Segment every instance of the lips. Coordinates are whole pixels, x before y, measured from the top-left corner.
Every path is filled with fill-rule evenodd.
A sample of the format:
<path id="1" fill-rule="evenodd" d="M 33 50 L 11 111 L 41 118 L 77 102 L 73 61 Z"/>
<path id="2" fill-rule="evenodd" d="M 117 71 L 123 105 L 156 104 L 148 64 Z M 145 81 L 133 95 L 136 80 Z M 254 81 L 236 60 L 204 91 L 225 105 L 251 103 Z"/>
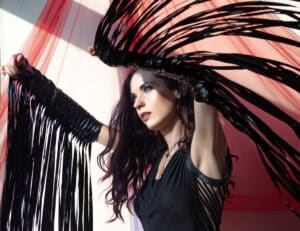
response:
<path id="1" fill-rule="evenodd" d="M 145 122 L 146 121 L 149 119 L 151 113 L 149 112 L 143 112 L 145 113 L 141 113 L 140 116 L 141 120 Z"/>

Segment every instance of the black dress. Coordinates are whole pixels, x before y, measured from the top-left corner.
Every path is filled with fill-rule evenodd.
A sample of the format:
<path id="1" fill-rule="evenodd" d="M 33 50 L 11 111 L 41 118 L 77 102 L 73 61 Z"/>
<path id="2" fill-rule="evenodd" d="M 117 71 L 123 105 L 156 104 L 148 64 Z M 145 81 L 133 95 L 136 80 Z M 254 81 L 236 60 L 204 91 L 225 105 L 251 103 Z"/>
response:
<path id="1" fill-rule="evenodd" d="M 217 180 L 209 178 L 200 172 L 192 163 L 190 155 L 180 149 L 174 155 L 167 166 L 159 180 L 154 179 L 161 159 L 159 159 L 155 164 L 151 170 L 141 188 L 137 194 L 134 203 L 134 208 L 143 225 L 144 231 L 197 231 L 203 231 L 220 230 L 221 216 L 223 204 L 228 188 L 228 181 L 231 171 L 231 165 L 230 156 L 228 159 L 228 172 L 225 180 Z"/>

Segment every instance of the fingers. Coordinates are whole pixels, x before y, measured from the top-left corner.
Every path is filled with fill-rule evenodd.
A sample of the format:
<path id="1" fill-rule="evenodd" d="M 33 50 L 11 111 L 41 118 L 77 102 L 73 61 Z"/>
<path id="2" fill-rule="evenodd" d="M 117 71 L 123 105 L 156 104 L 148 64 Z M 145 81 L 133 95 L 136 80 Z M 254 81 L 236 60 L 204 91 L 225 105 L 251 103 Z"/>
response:
<path id="1" fill-rule="evenodd" d="M 7 74 L 11 77 L 15 77 L 19 72 L 17 67 L 16 66 L 12 66 L 7 64 L 7 65 L 1 67 L 1 73 L 6 74 Z"/>
<path id="2" fill-rule="evenodd" d="M 29 65 L 27 64 L 29 64 L 27 59 L 26 59 L 22 53 L 17 53 L 19 54 L 16 54 L 15 59 L 17 67 L 18 66 L 20 66 L 25 67 Z"/>
<path id="3" fill-rule="evenodd" d="M 19 53 L 15 55 L 15 58 L 17 62 L 22 61 L 20 60 L 25 59 L 24 55 L 21 53 Z"/>
<path id="4" fill-rule="evenodd" d="M 1 66 L 0 69 L 0 74 L 3 75 L 7 75 L 5 74 L 11 75 L 12 74 L 6 66 Z"/>
<path id="5" fill-rule="evenodd" d="M 89 46 L 88 49 L 88 51 L 91 56 L 95 56 L 96 54 L 96 52 L 94 48 L 92 47 L 94 46 Z"/>
<path id="6" fill-rule="evenodd" d="M 5 74 L 6 74 L 6 71 L 4 66 L 0 66 L 0 73 Z"/>
<path id="7" fill-rule="evenodd" d="M 28 61 L 24 56 L 23 54 L 18 54 L 15 59 L 16 61 L 16 65 L 20 71 L 25 70 L 30 68 L 30 65 Z"/>
<path id="8" fill-rule="evenodd" d="M 9 64 L 12 66 L 22 67 L 26 67 L 27 64 L 28 66 L 28 62 L 27 60 L 22 53 L 19 53 L 12 55 L 10 59 Z"/>
<path id="9" fill-rule="evenodd" d="M 28 66 L 28 62 L 27 60 L 22 53 L 18 53 L 11 56 L 7 64 L 3 66 L 0 67 L 0 72 L 3 74 L 7 74 L 11 77 L 14 77 L 20 73 L 20 69 L 27 68 Z"/>

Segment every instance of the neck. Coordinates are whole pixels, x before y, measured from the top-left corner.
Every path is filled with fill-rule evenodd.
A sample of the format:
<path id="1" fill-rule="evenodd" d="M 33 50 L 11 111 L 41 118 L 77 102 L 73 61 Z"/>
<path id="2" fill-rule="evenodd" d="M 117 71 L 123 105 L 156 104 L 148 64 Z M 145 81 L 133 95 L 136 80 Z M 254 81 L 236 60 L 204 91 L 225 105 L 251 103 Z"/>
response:
<path id="1" fill-rule="evenodd" d="M 164 138 L 168 146 L 168 150 L 170 151 L 170 155 L 171 154 L 178 149 L 178 141 L 184 137 L 185 133 L 185 127 L 181 120 L 178 118 L 177 118 L 174 123 L 169 123 L 173 125 L 160 131 Z"/>

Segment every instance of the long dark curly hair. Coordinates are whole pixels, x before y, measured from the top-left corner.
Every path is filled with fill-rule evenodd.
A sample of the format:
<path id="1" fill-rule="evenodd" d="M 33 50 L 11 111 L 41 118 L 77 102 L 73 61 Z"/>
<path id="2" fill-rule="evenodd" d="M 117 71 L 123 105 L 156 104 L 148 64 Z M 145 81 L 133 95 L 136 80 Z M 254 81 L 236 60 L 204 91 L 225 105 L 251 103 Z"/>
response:
<path id="1" fill-rule="evenodd" d="M 124 220 L 120 211 L 125 202 L 127 207 L 131 211 L 134 198 L 137 191 L 140 187 L 147 174 L 149 169 L 153 164 L 168 147 L 162 135 L 157 131 L 151 131 L 145 126 L 139 118 L 133 106 L 130 90 L 130 82 L 134 74 L 137 70 L 133 68 L 124 82 L 122 90 L 121 96 L 113 112 L 109 125 L 109 140 L 107 146 L 98 156 L 98 163 L 101 169 L 104 170 L 105 174 L 102 180 L 112 177 L 112 181 L 105 196 L 107 203 L 113 205 L 114 216 L 108 221 L 112 222 L 118 218 Z M 161 78 L 165 83 L 168 89 L 172 90 L 177 89 L 181 96 L 176 103 L 178 115 L 186 127 L 185 131 L 185 135 L 183 139 L 179 141 L 180 147 L 186 151 L 189 151 L 191 141 L 194 128 L 194 119 L 193 98 L 191 93 L 187 86 L 180 82 L 155 74 L 156 78 Z"/>

